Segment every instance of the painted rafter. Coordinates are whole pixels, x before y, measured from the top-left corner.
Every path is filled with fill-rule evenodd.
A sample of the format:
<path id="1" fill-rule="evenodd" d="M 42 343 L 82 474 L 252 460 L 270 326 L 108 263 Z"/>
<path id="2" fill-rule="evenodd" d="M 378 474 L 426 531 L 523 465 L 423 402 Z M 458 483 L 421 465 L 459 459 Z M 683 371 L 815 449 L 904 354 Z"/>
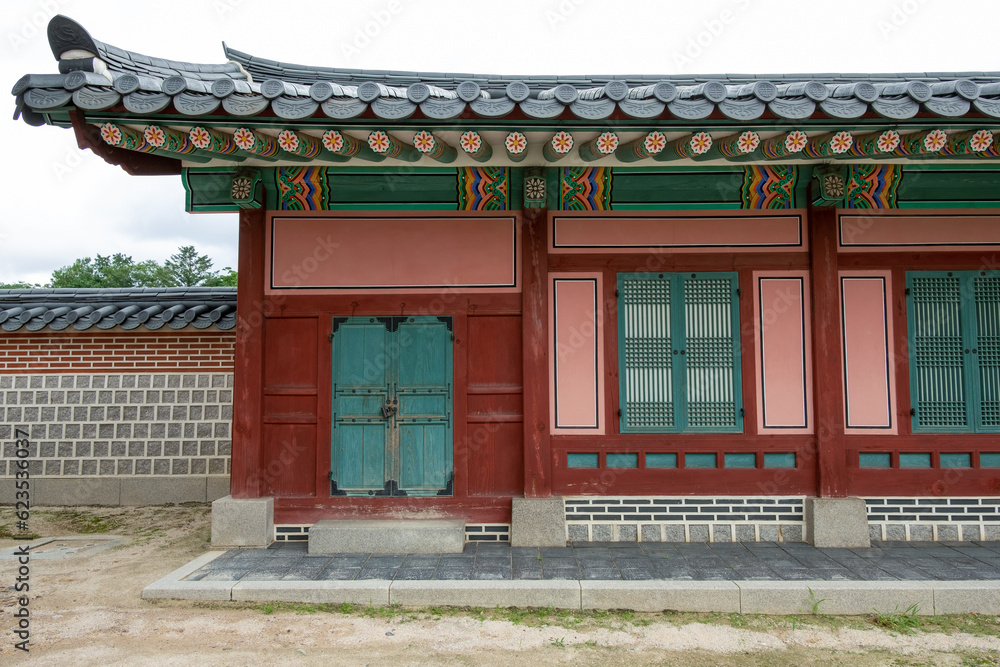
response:
<path id="1" fill-rule="evenodd" d="M 155 154 L 175 158 L 186 159 L 195 162 L 209 162 L 212 157 L 195 148 L 184 135 L 172 131 L 168 128 L 152 125 L 148 126 L 141 132 L 131 128 L 113 123 L 104 123 L 100 128 L 101 136 L 105 143 L 115 147 L 142 153 Z"/>
<path id="2" fill-rule="evenodd" d="M 304 158 L 328 162 L 340 163 L 347 162 L 347 158 L 324 151 L 323 140 L 286 128 L 277 134 L 277 142 L 280 148 L 287 153 Z"/>
<path id="3" fill-rule="evenodd" d="M 321 138 L 322 144 L 328 151 L 341 158 L 350 158 L 355 157 L 369 161 L 378 162 L 384 160 L 386 155 L 375 153 L 368 144 L 340 131 L 331 129 L 324 132 Z"/>
<path id="4" fill-rule="evenodd" d="M 253 154 L 256 158 L 271 161 L 281 158 L 299 161 L 304 161 L 308 159 L 299 156 L 283 154 L 276 138 L 262 133 L 247 127 L 239 127 L 233 133 L 233 140 L 242 150 Z"/>
<path id="5" fill-rule="evenodd" d="M 511 131 L 506 136 L 504 142 L 504 147 L 508 158 L 514 162 L 519 162 L 524 160 L 527 156 L 528 141 L 525 135 L 519 131 Z"/>
<path id="6" fill-rule="evenodd" d="M 197 124 L 188 131 L 188 136 L 192 144 L 199 149 L 219 158 L 234 161 L 242 161 L 250 157 L 255 157 L 253 153 L 242 150 L 236 143 L 232 135 L 227 134 L 213 128 Z"/>
<path id="7" fill-rule="evenodd" d="M 367 140 L 369 148 L 377 154 L 405 161 L 412 162 L 418 161 L 422 155 L 417 149 L 382 130 L 376 130 L 369 133 Z"/>
<path id="8" fill-rule="evenodd" d="M 429 132 L 430 131 L 422 130 L 415 133 L 412 141 L 415 148 L 426 157 L 444 163 L 452 163 L 457 157 L 457 150 Z"/>
<path id="9" fill-rule="evenodd" d="M 483 138 L 478 131 L 470 130 L 463 133 L 460 138 L 460 145 L 464 153 L 478 162 L 484 163 L 490 160 L 493 154 L 492 146 Z"/>
<path id="10" fill-rule="evenodd" d="M 646 159 L 654 156 L 663 151 L 667 144 L 666 136 L 662 132 L 654 130 L 623 145 L 619 146 L 615 153 L 616 158 L 621 162 L 630 163 Z"/>
<path id="11" fill-rule="evenodd" d="M 558 131 L 550 140 L 546 142 L 543 148 L 543 154 L 546 160 L 550 162 L 556 162 L 566 157 L 572 149 L 574 144 L 574 138 L 570 133 L 563 131 Z"/>
<path id="12" fill-rule="evenodd" d="M 580 145 L 579 150 L 580 158 L 587 162 L 589 162 L 606 157 L 614 154 L 620 144 L 620 140 L 617 134 L 612 131 L 605 131 L 593 139 Z"/>
<path id="13" fill-rule="evenodd" d="M 670 161 L 678 159 L 691 159 L 706 156 L 713 147 L 714 140 L 708 132 L 702 131 L 696 133 L 688 134 L 670 141 L 664 149 L 652 158 L 657 161 Z"/>

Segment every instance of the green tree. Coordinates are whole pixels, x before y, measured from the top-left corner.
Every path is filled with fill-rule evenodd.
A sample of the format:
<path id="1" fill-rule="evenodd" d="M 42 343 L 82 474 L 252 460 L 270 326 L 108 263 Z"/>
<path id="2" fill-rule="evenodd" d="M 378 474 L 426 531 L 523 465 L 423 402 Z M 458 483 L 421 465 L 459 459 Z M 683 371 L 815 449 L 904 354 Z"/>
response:
<path id="1" fill-rule="evenodd" d="M 163 270 L 156 261 L 150 260 L 136 264 L 131 257 L 120 253 L 109 256 L 96 255 L 95 260 L 87 257 L 76 260 L 73 264 L 58 269 L 53 272 L 51 284 L 52 288 L 118 288 L 152 286 L 157 286 L 159 282 L 158 274 Z"/>
<path id="2" fill-rule="evenodd" d="M 177 252 L 164 262 L 161 274 L 161 281 L 166 286 L 199 286 L 213 284 L 209 282 L 217 279 L 219 271 L 212 271 L 213 261 L 206 255 L 199 255 L 194 246 L 181 246 Z"/>
<path id="3" fill-rule="evenodd" d="M 0 283 L 0 289 L 23 289 L 38 288 L 42 286 L 36 284 L 32 284 L 22 281 L 14 283 Z"/>
<path id="4" fill-rule="evenodd" d="M 203 286 L 210 287 L 237 287 L 237 272 L 230 267 L 226 267 L 215 277 L 204 281 Z"/>

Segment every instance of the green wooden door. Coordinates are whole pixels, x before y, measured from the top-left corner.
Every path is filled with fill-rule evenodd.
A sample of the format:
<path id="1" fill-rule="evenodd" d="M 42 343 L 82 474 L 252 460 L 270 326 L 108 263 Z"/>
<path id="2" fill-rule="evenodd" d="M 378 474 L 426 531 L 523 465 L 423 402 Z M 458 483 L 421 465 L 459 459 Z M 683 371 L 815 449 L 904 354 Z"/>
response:
<path id="1" fill-rule="evenodd" d="M 452 339 L 450 318 L 424 317 L 398 317 L 370 318 L 334 318 L 333 349 L 333 388 L 330 491 L 334 495 L 452 495 Z"/>

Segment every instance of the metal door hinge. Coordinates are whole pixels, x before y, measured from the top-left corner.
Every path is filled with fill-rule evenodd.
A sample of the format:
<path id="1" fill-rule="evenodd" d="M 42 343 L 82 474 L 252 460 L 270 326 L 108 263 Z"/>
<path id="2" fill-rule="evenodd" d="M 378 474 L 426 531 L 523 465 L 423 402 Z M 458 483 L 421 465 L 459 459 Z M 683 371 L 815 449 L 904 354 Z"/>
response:
<path id="1" fill-rule="evenodd" d="M 334 338 L 334 334 L 332 333 L 331 332 L 328 336 L 328 341 L 332 342 Z"/>
<path id="2" fill-rule="evenodd" d="M 620 291 L 617 289 L 616 289 L 614 294 L 616 298 L 620 296 Z"/>

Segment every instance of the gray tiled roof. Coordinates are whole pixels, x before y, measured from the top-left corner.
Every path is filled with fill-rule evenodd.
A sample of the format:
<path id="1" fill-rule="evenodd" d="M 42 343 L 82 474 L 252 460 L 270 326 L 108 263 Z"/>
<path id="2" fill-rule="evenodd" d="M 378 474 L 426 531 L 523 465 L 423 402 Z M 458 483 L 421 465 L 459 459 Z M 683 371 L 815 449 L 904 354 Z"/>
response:
<path id="1" fill-rule="evenodd" d="M 470 111 L 473 117 L 498 118 L 521 111 L 528 119 L 575 118 L 598 121 L 618 112 L 629 118 L 699 120 L 718 112 L 737 123 L 768 117 L 791 120 L 857 118 L 871 113 L 897 122 L 923 114 L 946 119 L 980 114 L 1000 119 L 1000 72 L 927 72 L 888 74 L 771 74 L 553 76 L 514 76 L 369 70 L 303 66 L 257 57 L 223 45 L 229 63 L 213 65 L 188 63 L 144 56 L 94 40 L 81 26 L 65 16 L 55 16 L 49 24 L 49 42 L 58 61 L 60 74 L 26 75 L 14 87 L 18 111 L 29 124 L 45 123 L 41 113 L 72 105 L 97 110 L 123 104 L 132 114 L 160 113 L 170 108 L 191 117 L 208 115 L 218 109 L 235 116 L 273 115 L 291 121 L 315 116 L 341 120 L 359 117 L 370 109 L 376 118 L 399 120 L 420 112 L 429 119 L 452 119 Z M 93 53 L 98 59 L 80 57 L 79 50 Z M 78 51 L 72 59 L 61 57 L 73 49 Z"/>
<path id="2" fill-rule="evenodd" d="M 71 328 L 75 330 L 119 328 L 129 330 L 143 327 L 152 331 L 166 326 L 173 329 L 193 328 L 198 329 L 216 328 L 222 330 L 232 329 L 236 323 L 236 287 L 179 287 L 171 288 L 41 289 L 0 289 L 0 329 L 7 331 L 52 329 L 59 330 Z"/>

